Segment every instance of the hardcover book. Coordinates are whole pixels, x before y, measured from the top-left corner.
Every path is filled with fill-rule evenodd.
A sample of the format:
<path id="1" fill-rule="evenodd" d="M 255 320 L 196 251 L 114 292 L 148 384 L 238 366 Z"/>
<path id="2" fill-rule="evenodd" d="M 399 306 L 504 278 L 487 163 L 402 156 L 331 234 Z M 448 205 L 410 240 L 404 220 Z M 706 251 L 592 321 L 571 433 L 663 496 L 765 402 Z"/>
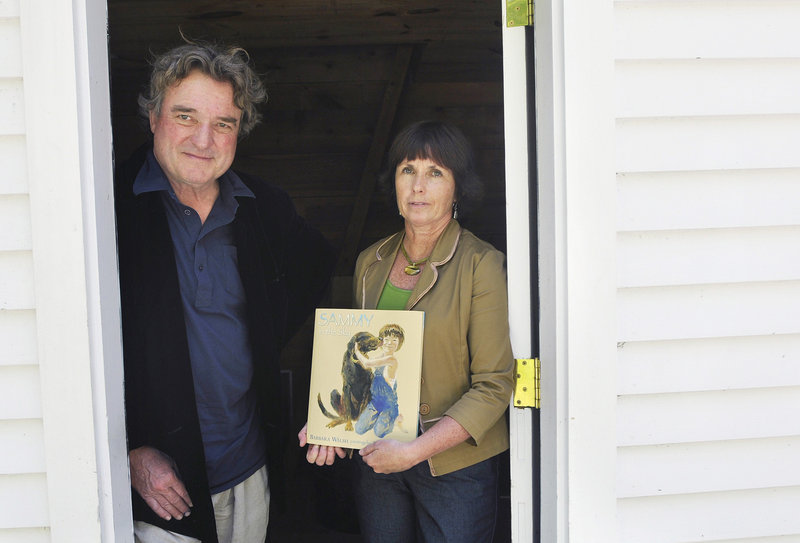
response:
<path id="1" fill-rule="evenodd" d="M 424 318 L 424 312 L 400 310 L 317 309 L 315 315 L 308 415 L 307 438 L 309 443 L 355 449 L 359 449 L 381 438 L 411 441 L 417 436 Z"/>

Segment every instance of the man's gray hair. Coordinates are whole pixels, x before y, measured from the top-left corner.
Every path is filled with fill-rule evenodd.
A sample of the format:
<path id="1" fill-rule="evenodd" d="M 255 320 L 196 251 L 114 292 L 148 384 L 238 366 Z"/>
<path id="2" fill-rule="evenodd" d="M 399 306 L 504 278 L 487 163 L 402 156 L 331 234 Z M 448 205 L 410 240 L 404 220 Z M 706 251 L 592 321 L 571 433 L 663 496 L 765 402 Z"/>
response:
<path id="1" fill-rule="evenodd" d="M 164 97 L 168 89 L 188 76 L 191 72 L 198 70 L 218 81 L 231 83 L 233 90 L 234 105 L 243 111 L 238 134 L 240 138 L 246 136 L 262 118 L 256 105 L 267 100 L 266 90 L 256 73 L 249 65 L 250 57 L 243 48 L 235 46 L 223 46 L 207 43 L 186 43 L 158 56 L 151 62 L 152 70 L 148 89 L 138 97 L 139 113 L 148 119 L 151 110 L 160 115 Z"/>

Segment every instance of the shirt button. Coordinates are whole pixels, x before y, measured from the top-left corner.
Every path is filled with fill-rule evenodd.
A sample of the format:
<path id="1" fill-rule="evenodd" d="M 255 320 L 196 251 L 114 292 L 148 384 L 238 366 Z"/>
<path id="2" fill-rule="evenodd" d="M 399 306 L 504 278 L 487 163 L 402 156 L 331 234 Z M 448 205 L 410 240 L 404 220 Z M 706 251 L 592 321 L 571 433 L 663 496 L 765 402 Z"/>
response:
<path id="1" fill-rule="evenodd" d="M 419 411 L 422 416 L 427 415 L 430 413 L 430 407 L 427 403 L 421 403 Z"/>
<path id="2" fill-rule="evenodd" d="M 203 271 L 204 270 L 204 266 L 202 265 L 200 265 L 199 268 L 200 271 Z"/>
<path id="3" fill-rule="evenodd" d="M 185 215 L 189 216 L 190 214 L 191 216 L 191 210 L 187 209 L 184 210 Z"/>

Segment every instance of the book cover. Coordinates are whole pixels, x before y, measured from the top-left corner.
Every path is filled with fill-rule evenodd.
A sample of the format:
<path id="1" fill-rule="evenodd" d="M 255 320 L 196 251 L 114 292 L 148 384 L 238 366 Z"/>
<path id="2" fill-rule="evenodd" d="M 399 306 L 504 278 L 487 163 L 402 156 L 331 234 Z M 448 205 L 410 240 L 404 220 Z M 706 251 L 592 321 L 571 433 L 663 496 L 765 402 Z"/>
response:
<path id="1" fill-rule="evenodd" d="M 424 318 L 424 312 L 399 310 L 317 309 L 315 315 L 307 433 L 308 443 L 358 449 L 383 437 L 409 442 L 417 436 Z"/>

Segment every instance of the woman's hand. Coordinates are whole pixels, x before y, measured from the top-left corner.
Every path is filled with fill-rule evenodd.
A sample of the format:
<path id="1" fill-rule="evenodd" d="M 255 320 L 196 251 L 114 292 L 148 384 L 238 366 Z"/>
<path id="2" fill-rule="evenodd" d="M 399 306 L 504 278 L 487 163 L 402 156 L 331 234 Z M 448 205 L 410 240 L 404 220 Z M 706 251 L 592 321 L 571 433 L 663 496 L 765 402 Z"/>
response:
<path id="1" fill-rule="evenodd" d="M 336 456 L 343 459 L 346 455 L 344 448 L 315 445 L 309 445 L 306 455 L 307 462 L 320 466 L 333 464 L 335 460 Z M 301 448 L 307 445 L 307 422 L 298 434 L 299 444 Z"/>
<path id="2" fill-rule="evenodd" d="M 361 449 L 359 453 L 365 463 L 371 467 L 376 473 L 387 474 L 399 472 L 409 469 L 424 459 L 418 457 L 413 442 L 402 442 L 390 439 L 384 439 L 372 443 Z"/>

